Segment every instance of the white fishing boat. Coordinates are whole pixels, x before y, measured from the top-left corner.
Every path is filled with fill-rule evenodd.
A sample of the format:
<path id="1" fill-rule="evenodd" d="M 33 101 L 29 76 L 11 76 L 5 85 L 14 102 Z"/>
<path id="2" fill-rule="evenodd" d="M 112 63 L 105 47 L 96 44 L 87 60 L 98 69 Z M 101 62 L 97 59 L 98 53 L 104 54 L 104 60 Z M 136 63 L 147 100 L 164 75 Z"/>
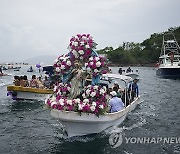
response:
<path id="1" fill-rule="evenodd" d="M 122 123 L 125 119 L 129 112 L 130 112 L 135 109 L 137 105 L 141 103 L 140 98 L 141 97 L 136 97 L 130 104 L 126 106 L 126 102 L 127 103 L 125 100 L 125 105 L 126 107 L 124 109 L 117 112 L 112 113 L 108 113 L 108 112 L 103 115 L 100 115 L 98 116 L 94 114 L 90 113 L 81 113 L 81 115 L 80 116 L 78 112 L 68 111 L 66 111 L 54 109 L 51 110 L 51 115 L 56 118 L 58 118 L 60 122 L 64 125 L 66 132 L 67 130 L 68 137 L 76 136 L 89 135 L 87 134 L 99 133 L 104 130 L 112 126 L 116 126 Z M 120 79 L 122 81 L 125 83 L 125 87 L 127 88 L 128 84 L 129 83 L 133 80 L 131 79 L 133 78 L 125 76 L 116 74 L 108 74 L 104 75 L 104 77 L 111 81 Z"/>
<path id="2" fill-rule="evenodd" d="M 13 97 L 11 98 L 15 100 L 19 99 L 34 100 L 44 100 L 53 93 L 53 90 L 49 89 L 40 89 L 36 88 L 26 87 L 18 86 L 10 85 L 8 86 L 7 87 L 7 91 L 8 91 L 7 95 L 11 97 Z"/>
<path id="3" fill-rule="evenodd" d="M 163 38 L 163 42 L 161 52 L 159 59 L 159 63 L 158 61 L 157 66 L 156 74 L 160 77 L 165 78 L 180 79 L 180 48 L 176 40 L 175 36 L 171 33 L 166 33 L 168 34 L 164 34 Z"/>

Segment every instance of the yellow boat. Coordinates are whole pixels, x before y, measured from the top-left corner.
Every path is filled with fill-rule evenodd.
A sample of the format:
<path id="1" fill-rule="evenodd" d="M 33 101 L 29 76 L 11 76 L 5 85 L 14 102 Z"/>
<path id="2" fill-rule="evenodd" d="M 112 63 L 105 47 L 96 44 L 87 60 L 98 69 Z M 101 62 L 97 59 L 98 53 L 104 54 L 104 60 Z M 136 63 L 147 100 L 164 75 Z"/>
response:
<path id="1" fill-rule="evenodd" d="M 12 96 L 13 99 L 23 99 L 38 100 L 44 100 L 50 95 L 54 92 L 53 91 L 52 89 L 42 89 L 36 88 L 26 87 L 18 86 L 10 85 L 8 86 L 7 87 L 7 91 L 8 91 L 7 95 L 10 96 Z"/>

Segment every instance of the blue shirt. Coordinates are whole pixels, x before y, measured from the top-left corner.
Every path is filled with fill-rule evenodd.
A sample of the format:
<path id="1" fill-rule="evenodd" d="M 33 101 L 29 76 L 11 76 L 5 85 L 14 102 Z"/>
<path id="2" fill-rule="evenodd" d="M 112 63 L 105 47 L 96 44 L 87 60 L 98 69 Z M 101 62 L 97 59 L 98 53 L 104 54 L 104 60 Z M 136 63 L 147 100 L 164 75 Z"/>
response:
<path id="1" fill-rule="evenodd" d="M 131 83 L 133 84 L 130 84 L 129 89 L 130 91 L 132 85 L 132 91 L 134 91 L 135 95 L 135 97 L 138 97 L 139 96 L 139 92 L 138 85 L 135 83 Z"/>
<path id="2" fill-rule="evenodd" d="M 122 108 L 123 110 L 124 104 L 121 99 L 122 98 L 114 97 L 109 101 L 109 103 L 111 107 L 110 112 L 112 113 L 113 112 L 117 112 L 121 110 Z"/>

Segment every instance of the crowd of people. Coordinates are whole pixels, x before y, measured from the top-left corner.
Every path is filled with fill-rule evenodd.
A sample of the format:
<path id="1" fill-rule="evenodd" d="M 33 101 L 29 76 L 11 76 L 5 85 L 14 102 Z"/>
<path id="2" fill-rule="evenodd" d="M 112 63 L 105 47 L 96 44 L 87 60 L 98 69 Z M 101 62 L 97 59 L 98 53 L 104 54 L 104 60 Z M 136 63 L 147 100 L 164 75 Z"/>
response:
<path id="1" fill-rule="evenodd" d="M 23 76 L 14 76 L 14 82 L 13 82 L 15 86 L 29 87 L 36 88 L 44 89 L 45 88 L 49 88 L 47 89 L 51 88 L 50 81 L 46 75 L 43 81 L 41 77 L 38 77 L 37 79 L 36 75 L 32 75 L 32 79 L 30 80 L 29 81 L 26 75 Z"/>

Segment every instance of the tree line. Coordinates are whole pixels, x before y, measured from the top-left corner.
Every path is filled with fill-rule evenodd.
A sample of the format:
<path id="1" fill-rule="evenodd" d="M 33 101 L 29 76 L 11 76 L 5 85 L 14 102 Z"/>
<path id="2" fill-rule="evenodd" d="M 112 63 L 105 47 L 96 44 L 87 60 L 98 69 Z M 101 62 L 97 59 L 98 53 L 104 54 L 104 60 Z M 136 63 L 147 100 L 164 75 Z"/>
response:
<path id="1" fill-rule="evenodd" d="M 125 65 L 123 66 L 132 65 L 151 65 L 157 62 L 160 54 L 162 45 L 163 37 L 164 33 L 172 32 L 175 36 L 178 43 L 179 45 L 180 43 L 180 27 L 171 27 L 166 31 L 164 32 L 151 34 L 150 38 L 149 38 L 145 40 L 141 43 L 127 42 L 123 42 L 123 44 L 114 50 L 113 47 L 106 47 L 103 49 L 96 51 L 100 54 L 106 54 L 108 59 L 110 63 L 117 65 Z"/>

